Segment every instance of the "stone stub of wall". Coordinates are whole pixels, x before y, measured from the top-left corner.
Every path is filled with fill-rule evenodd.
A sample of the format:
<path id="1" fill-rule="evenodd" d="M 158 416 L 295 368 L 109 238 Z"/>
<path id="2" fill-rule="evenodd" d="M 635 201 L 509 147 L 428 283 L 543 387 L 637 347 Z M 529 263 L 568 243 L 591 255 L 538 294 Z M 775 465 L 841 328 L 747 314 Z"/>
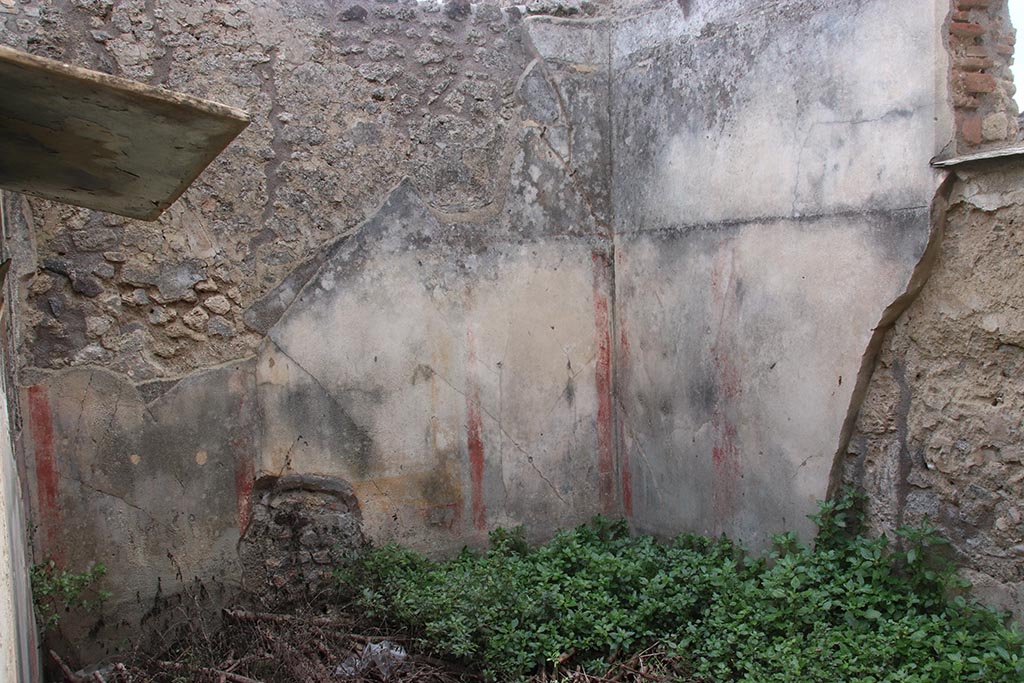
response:
<path id="1" fill-rule="evenodd" d="M 1018 137 L 1018 108 L 1013 98 L 1016 90 L 1011 72 L 1016 34 L 1011 25 L 1006 0 L 953 0 L 948 30 L 952 65 L 951 82 L 957 121 L 957 144 L 959 153 L 1014 144 Z"/>
<path id="2" fill-rule="evenodd" d="M 242 586 L 248 596 L 271 608 L 311 601 L 331 591 L 333 569 L 343 565 L 364 547 L 359 506 L 350 485 L 341 480 L 311 475 L 291 475 L 282 477 L 263 477 L 256 482 L 253 492 L 253 505 L 250 521 L 238 545 L 243 572 Z"/>
<path id="3" fill-rule="evenodd" d="M 1024 401 L 1020 388 L 1024 378 L 1024 278 L 1020 266 L 1024 243 L 1024 173 L 1019 160 L 960 167 L 939 255 L 929 279 L 917 299 L 886 336 L 844 462 L 844 479 L 868 493 L 868 523 L 873 532 L 891 534 L 897 527 L 929 521 L 950 541 L 956 560 L 983 600 L 1024 620 L 1024 430 L 1021 423 Z"/>

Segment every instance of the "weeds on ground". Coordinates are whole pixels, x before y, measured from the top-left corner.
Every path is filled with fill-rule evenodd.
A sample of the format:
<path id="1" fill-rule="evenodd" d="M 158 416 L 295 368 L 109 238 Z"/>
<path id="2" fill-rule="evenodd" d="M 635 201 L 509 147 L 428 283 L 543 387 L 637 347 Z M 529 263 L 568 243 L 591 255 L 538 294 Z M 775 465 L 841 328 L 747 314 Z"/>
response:
<path id="1" fill-rule="evenodd" d="M 112 595 L 108 592 L 96 589 L 95 585 L 106 573 L 105 565 L 98 563 L 88 570 L 79 573 L 68 571 L 51 559 L 31 567 L 30 574 L 33 602 L 39 618 L 40 627 L 46 630 L 54 628 L 58 625 L 63 614 L 73 610 L 92 612 L 98 609 Z"/>
<path id="2" fill-rule="evenodd" d="M 960 593 L 964 585 L 937 550 L 944 543 L 929 526 L 901 529 L 895 541 L 862 535 L 858 495 L 850 492 L 819 506 L 817 540 L 813 546 L 802 545 L 792 533 L 776 536 L 774 552 L 755 558 L 731 541 L 684 535 L 667 545 L 646 536 L 630 537 L 625 524 L 598 518 L 591 524 L 557 534 L 549 543 L 531 550 L 520 529 L 494 531 L 486 554 L 466 550 L 453 561 L 438 564 L 392 544 L 378 549 L 337 576 L 358 607 L 388 623 L 413 629 L 424 649 L 481 669 L 493 680 L 511 682 L 531 675 L 574 678 L 585 672 L 600 676 L 617 662 L 636 666 L 639 655 L 656 649 L 673 667 L 657 680 L 764 683 L 860 682 L 945 683 L 955 681 L 1024 682 L 1024 640 L 1018 631 L 1004 627 L 1004 616 L 968 602 Z"/>

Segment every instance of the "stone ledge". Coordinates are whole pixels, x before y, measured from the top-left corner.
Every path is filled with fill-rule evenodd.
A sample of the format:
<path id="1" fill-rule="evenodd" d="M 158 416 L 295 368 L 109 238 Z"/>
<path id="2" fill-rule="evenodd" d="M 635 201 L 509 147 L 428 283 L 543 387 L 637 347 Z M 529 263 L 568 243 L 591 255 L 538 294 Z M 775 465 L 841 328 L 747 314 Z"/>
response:
<path id="1" fill-rule="evenodd" d="M 0 101 L 0 187 L 139 219 L 154 220 L 171 205 L 213 160 L 249 123 L 248 114 L 241 110 L 118 77 L 73 66 L 0 46 L 0 91 L 6 94 Z"/>
<path id="2" fill-rule="evenodd" d="M 1016 145 L 1012 146 L 980 151 L 978 152 L 945 158 L 933 158 L 930 163 L 932 167 L 939 168 L 949 168 L 972 162 L 999 159 L 1014 157 L 1024 157 L 1024 145 Z"/>

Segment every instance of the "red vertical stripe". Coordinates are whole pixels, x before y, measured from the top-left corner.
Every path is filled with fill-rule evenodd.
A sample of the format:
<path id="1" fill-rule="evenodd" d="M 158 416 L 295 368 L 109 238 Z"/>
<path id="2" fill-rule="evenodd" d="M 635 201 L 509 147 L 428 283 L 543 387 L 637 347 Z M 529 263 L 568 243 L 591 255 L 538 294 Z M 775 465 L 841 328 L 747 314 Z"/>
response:
<path id="1" fill-rule="evenodd" d="M 467 344 L 468 360 L 466 372 L 467 382 L 466 400 L 467 418 L 467 446 L 470 468 L 472 514 L 475 528 L 479 531 L 487 530 L 486 509 L 483 491 L 483 482 L 485 463 L 485 455 L 482 434 L 482 422 L 479 389 L 476 376 L 476 362 L 475 341 L 471 331 L 467 331 Z"/>
<path id="2" fill-rule="evenodd" d="M 250 455 L 243 452 L 235 452 L 235 470 L 234 475 L 236 490 L 236 518 L 240 534 L 244 534 L 250 521 L 251 509 L 251 496 L 255 481 L 255 475 L 254 466 Z"/>
<path id="3" fill-rule="evenodd" d="M 718 434 L 712 450 L 713 480 L 712 505 L 717 532 L 727 530 L 726 522 L 735 515 L 741 466 L 736 427 L 730 420 L 736 400 L 742 393 L 739 367 L 735 359 L 735 344 L 738 309 L 735 267 L 735 246 L 730 240 L 721 244 L 715 256 L 711 276 L 712 315 L 715 319 L 715 340 L 711 350 L 716 374 L 718 397 L 712 417 L 712 424 Z"/>
<path id="4" fill-rule="evenodd" d="M 621 461 L 621 478 L 623 511 L 628 517 L 633 515 L 633 502 L 629 453 L 625 445 L 625 426 L 623 422 L 622 406 L 617 416 L 618 433 L 619 437 L 618 442 Z M 620 341 L 618 357 L 619 367 L 619 381 L 621 382 L 625 370 L 628 366 L 629 344 L 625 328 L 623 325 L 620 332 Z"/>
<path id="5" fill-rule="evenodd" d="M 613 446 L 614 431 L 612 421 L 611 370 L 611 335 L 609 325 L 608 279 L 607 274 L 608 264 L 606 254 L 595 250 L 592 254 L 593 272 L 593 292 L 595 327 L 595 342 L 596 350 L 595 371 L 597 398 L 597 461 L 599 501 L 602 512 L 609 514 L 615 511 L 614 453 Z"/>
<path id="6" fill-rule="evenodd" d="M 232 394 L 238 398 L 234 417 L 236 436 L 230 442 L 234 463 L 234 478 L 236 490 L 236 519 L 240 534 L 244 534 L 250 521 L 252 508 L 251 497 L 255 482 L 255 459 L 252 435 L 253 426 L 250 422 L 248 401 L 251 400 L 248 386 L 243 373 L 238 370 L 229 375 L 229 388 Z"/>
<path id="7" fill-rule="evenodd" d="M 39 527 L 44 546 L 42 550 L 45 557 L 56 557 L 59 553 L 58 536 L 62 521 L 62 514 L 59 502 L 59 474 L 55 458 L 52 418 L 46 388 L 40 385 L 28 388 L 29 414 L 34 451 Z"/>

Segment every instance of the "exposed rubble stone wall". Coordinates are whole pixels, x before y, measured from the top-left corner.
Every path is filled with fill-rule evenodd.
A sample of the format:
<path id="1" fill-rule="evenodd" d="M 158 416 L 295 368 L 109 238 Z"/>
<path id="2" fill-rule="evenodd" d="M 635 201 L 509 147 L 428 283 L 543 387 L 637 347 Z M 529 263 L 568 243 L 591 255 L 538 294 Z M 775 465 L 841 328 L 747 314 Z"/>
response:
<path id="1" fill-rule="evenodd" d="M 923 291 L 885 337 L 841 467 L 843 481 L 858 486 L 868 494 L 868 524 L 876 533 L 892 534 L 898 527 L 927 521 L 938 526 L 952 544 L 953 557 L 984 600 L 1024 620 L 1024 431 L 1020 385 L 1024 364 L 1021 313 L 1024 308 L 1019 264 L 1023 246 L 1024 198 L 1019 188 L 1024 179 L 1020 161 L 984 162 L 957 168 L 947 220 L 936 247 L 938 255 Z M 956 111 L 958 153 L 965 153 L 1014 145 L 1020 136 L 1012 66 L 1016 36 L 1005 0 L 954 0 L 948 24 L 953 103 Z"/>
<path id="2" fill-rule="evenodd" d="M 99 364 L 139 380 L 173 376 L 252 353 L 262 336 L 247 328 L 242 312 L 319 247 L 343 237 L 375 210 L 389 190 L 408 176 L 434 209 L 457 217 L 493 215 L 501 210 L 508 182 L 508 158 L 518 115 L 516 84 L 527 61 L 519 29 L 524 10 L 492 3 L 446 2 L 158 2 L 98 0 L 65 0 L 0 5 L 0 42 L 40 54 L 219 101 L 251 112 L 254 122 L 161 220 L 150 224 L 33 199 L 15 200 L 10 208 L 34 229 L 36 257 L 20 261 L 23 300 L 23 369 Z M 565 11 L 586 14 L 571 2 Z"/>
<path id="3" fill-rule="evenodd" d="M 870 527 L 881 534 L 926 520 L 937 525 L 951 542 L 955 557 L 985 599 L 1024 618 L 1024 394 L 1024 273 L 1020 267 L 1024 249 L 1024 173 L 1020 161 L 958 169 L 961 180 L 956 184 L 938 259 L 922 292 L 885 338 L 845 461 L 845 479 L 867 491 Z"/>
<path id="4" fill-rule="evenodd" d="M 1016 91 L 1011 67 L 1013 60 L 1016 33 L 1010 22 L 1006 0 L 953 0 L 949 28 L 949 44 L 952 57 L 952 91 L 957 112 L 958 152 L 963 153 L 986 148 L 1003 146 L 1016 142 L 1019 130 L 1017 106 L 1013 98 Z"/>
<path id="5" fill-rule="evenodd" d="M 253 513 L 238 546 L 243 569 L 243 587 L 248 595 L 273 608 L 283 605 L 312 600 L 332 588 L 333 570 L 349 561 L 364 547 L 359 506 L 351 488 L 346 482 L 325 477 L 293 475 L 280 478 L 267 477 L 257 481 L 254 490 Z"/>

